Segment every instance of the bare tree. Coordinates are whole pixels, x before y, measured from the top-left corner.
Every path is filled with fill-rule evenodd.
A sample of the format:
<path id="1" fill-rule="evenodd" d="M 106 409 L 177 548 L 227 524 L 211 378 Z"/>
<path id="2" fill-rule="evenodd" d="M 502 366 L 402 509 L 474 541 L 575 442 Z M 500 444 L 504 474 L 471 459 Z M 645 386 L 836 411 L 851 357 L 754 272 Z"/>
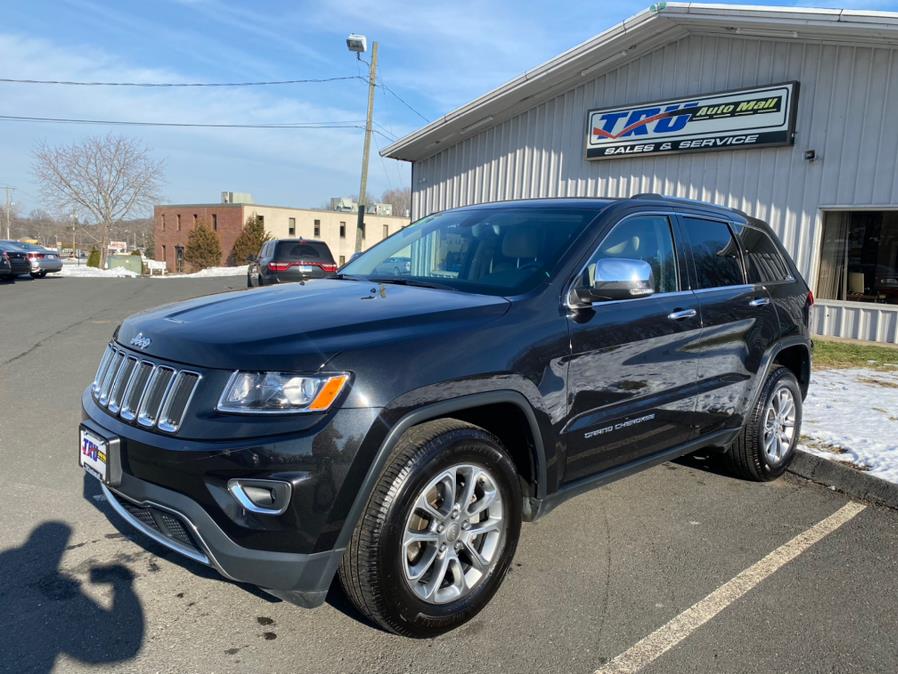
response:
<path id="1" fill-rule="evenodd" d="M 112 134 L 101 137 L 93 137 L 68 146 L 50 147 L 43 143 L 35 150 L 33 171 L 40 183 L 43 197 L 59 212 L 79 211 L 82 215 L 97 222 L 101 255 L 101 266 L 105 266 L 110 227 L 138 211 L 151 207 L 158 199 L 162 178 L 163 163 L 152 158 L 147 148 L 130 139 Z"/>
<path id="2" fill-rule="evenodd" d="M 390 189 L 384 192 L 380 201 L 393 205 L 393 216 L 405 216 L 410 213 L 411 205 L 411 188 Z"/>

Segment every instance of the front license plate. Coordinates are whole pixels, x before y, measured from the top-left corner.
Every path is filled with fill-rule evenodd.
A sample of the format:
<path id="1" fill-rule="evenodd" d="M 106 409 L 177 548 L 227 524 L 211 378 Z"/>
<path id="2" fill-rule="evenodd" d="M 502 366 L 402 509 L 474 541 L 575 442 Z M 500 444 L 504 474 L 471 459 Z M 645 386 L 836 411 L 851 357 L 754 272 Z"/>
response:
<path id="1" fill-rule="evenodd" d="M 80 443 L 79 464 L 83 467 L 85 471 L 104 482 L 107 482 L 108 450 L 108 442 L 83 428 L 80 428 Z"/>

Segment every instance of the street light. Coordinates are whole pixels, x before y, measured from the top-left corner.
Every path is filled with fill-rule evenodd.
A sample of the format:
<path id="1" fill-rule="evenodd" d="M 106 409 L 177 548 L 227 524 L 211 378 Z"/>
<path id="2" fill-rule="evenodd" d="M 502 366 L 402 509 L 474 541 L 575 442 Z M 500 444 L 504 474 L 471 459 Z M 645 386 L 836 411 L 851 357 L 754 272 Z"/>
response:
<path id="1" fill-rule="evenodd" d="M 358 212 L 355 244 L 354 249 L 356 253 L 361 252 L 364 226 L 364 218 L 366 206 L 367 178 L 373 114 L 378 48 L 378 44 L 375 40 L 372 44 L 372 57 L 369 65 L 368 92 L 368 102 L 363 151 L 360 186 L 358 202 Z M 355 52 L 358 60 L 362 61 L 361 56 L 367 49 L 367 37 L 359 34 L 349 34 L 346 39 L 347 48 L 351 52 Z"/>

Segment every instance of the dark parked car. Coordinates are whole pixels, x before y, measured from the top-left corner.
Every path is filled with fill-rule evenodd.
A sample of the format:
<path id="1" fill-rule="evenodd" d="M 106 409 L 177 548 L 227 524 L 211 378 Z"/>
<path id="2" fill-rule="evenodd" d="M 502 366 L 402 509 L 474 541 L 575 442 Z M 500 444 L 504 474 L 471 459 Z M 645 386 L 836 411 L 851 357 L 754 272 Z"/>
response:
<path id="1" fill-rule="evenodd" d="M 415 637 L 436 635 L 470 620 L 495 594 L 514 556 L 522 520 L 535 520 L 574 495 L 701 448 L 713 448 L 743 478 L 768 481 L 783 474 L 794 453 L 812 364 L 808 322 L 813 296 L 769 226 L 740 212 L 691 201 L 641 195 L 627 200 L 563 199 L 506 202 L 461 208 L 425 217 L 350 262 L 335 279 L 190 300 L 133 316 L 120 324 L 103 356 L 95 380 L 82 396 L 81 465 L 100 480 L 109 503 L 129 523 L 165 546 L 302 606 L 321 604 L 336 574 L 356 607 L 387 630 Z M 375 270 L 394 257 L 409 257 L 414 274 L 381 277 Z"/>
<path id="2" fill-rule="evenodd" d="M 16 246 L 26 251 L 27 257 L 30 263 L 30 268 L 29 272 L 33 278 L 43 278 L 49 273 L 61 272 L 63 266 L 62 261 L 57 253 L 42 246 L 36 244 L 5 240 L 7 241 L 0 241 L 0 244 L 8 244 Z"/>
<path id="3" fill-rule="evenodd" d="M 5 241 L 0 243 L 0 279 L 8 281 L 14 282 L 16 276 L 30 273 L 32 268 L 27 256 L 27 252 L 18 246 Z"/>
<path id="4" fill-rule="evenodd" d="M 326 243 L 322 241 L 299 239 L 280 239 L 267 241 L 263 246 L 257 259 L 250 261 L 247 272 L 247 287 L 254 287 L 279 283 L 334 277 L 338 269 L 330 250 Z"/>

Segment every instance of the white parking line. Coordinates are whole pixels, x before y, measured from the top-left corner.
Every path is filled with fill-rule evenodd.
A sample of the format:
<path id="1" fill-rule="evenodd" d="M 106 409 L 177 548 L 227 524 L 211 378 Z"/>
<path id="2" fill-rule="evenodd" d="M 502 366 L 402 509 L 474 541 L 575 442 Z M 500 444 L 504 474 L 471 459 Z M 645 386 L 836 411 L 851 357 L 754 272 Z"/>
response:
<path id="1" fill-rule="evenodd" d="M 637 643 L 598 669 L 595 674 L 618 674 L 638 672 L 689 635 L 783 566 L 829 534 L 835 531 L 865 509 L 865 505 L 851 502 L 778 548 L 756 563 L 746 569 L 707 596 Z"/>

